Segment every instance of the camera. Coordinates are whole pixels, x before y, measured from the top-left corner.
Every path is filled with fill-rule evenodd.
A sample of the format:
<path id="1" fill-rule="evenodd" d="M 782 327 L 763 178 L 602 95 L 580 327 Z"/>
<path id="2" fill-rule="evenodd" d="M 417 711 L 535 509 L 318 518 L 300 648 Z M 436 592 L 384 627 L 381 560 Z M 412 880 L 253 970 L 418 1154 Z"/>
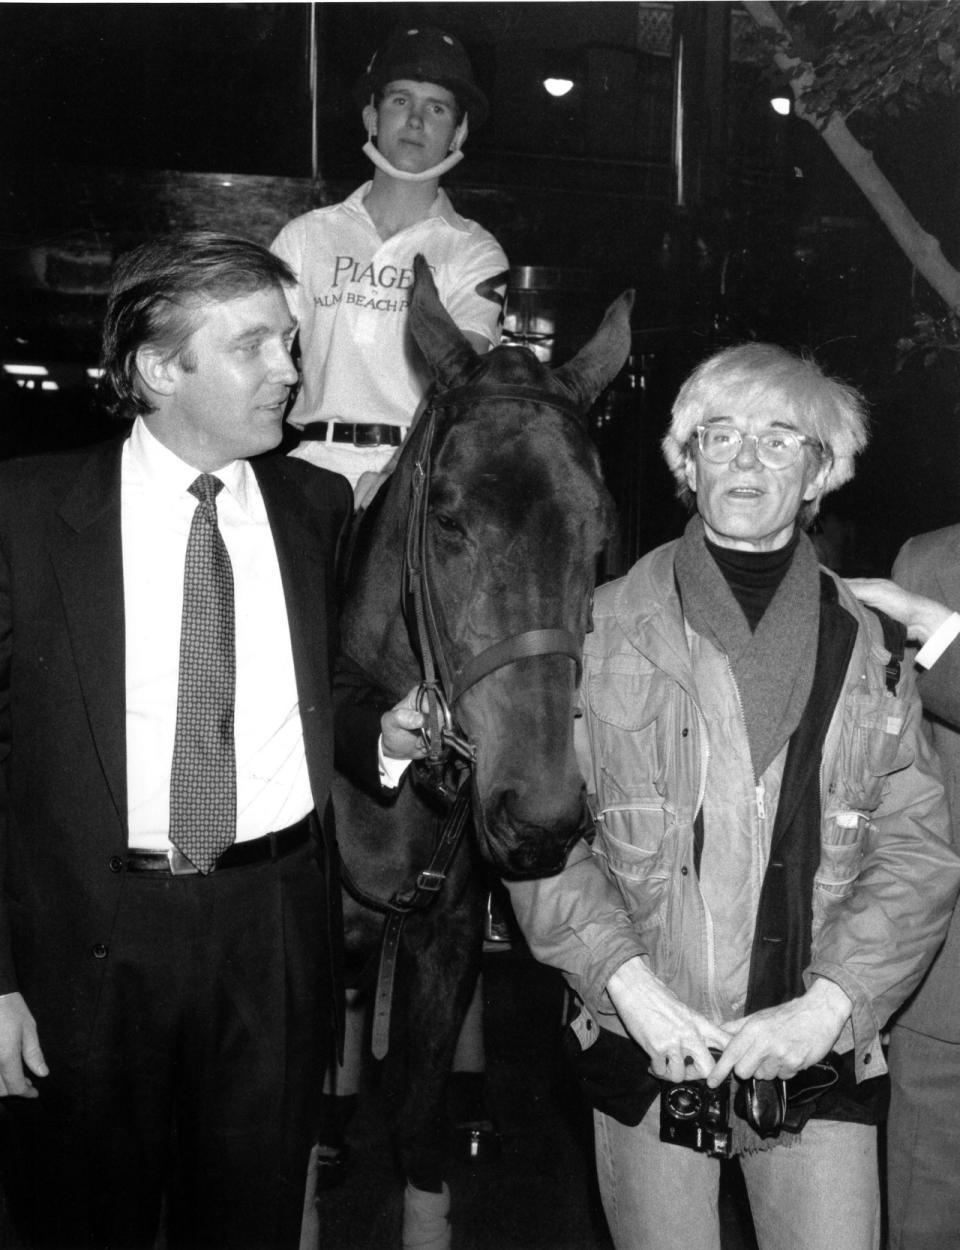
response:
<path id="1" fill-rule="evenodd" d="M 732 1154 L 732 1138 L 729 1124 L 731 1083 L 729 1079 L 716 1088 L 709 1088 L 703 1078 L 674 1084 L 662 1082 L 660 1106 L 660 1140 L 716 1157 L 727 1158 Z"/>

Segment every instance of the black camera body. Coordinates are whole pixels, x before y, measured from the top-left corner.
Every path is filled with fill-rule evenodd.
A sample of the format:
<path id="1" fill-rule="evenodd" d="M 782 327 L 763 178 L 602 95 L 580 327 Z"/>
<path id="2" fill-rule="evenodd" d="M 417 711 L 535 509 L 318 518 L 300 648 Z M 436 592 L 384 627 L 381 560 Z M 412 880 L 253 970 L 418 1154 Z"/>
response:
<path id="1" fill-rule="evenodd" d="M 709 1088 L 703 1078 L 674 1084 L 662 1082 L 660 1101 L 660 1140 L 716 1157 L 727 1158 L 732 1155 L 732 1137 L 730 1126 L 731 1081 L 727 1080 L 715 1088 Z"/>

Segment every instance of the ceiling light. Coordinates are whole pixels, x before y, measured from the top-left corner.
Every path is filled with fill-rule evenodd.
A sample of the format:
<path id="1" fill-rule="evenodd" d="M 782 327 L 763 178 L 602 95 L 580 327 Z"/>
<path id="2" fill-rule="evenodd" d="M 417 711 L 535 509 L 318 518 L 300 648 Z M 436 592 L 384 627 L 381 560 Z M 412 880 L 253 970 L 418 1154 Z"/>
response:
<path id="1" fill-rule="evenodd" d="M 543 80 L 543 85 L 548 94 L 556 98 L 562 97 L 568 94 L 573 88 L 574 84 L 573 80 L 566 78 L 558 78 L 550 77 Z"/>

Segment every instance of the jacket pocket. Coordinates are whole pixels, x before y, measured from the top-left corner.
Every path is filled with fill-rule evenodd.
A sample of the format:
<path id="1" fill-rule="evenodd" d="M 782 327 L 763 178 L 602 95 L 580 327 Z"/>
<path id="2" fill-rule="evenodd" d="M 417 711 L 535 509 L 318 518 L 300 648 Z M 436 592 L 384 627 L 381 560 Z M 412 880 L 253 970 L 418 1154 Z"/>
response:
<path id="1" fill-rule="evenodd" d="M 849 896 L 859 875 L 863 858 L 868 819 L 858 811 L 842 811 L 824 818 L 821 836 L 821 859 L 814 878 L 813 918 L 815 932 L 838 905 Z"/>
<path id="2" fill-rule="evenodd" d="M 672 712 L 661 682 L 652 679 L 651 673 L 632 671 L 593 673 L 584 693 L 588 705 L 592 755 L 597 768 L 597 781 L 601 805 L 635 801 L 644 803 L 652 796 L 664 796 L 667 751 Z"/>
<path id="3" fill-rule="evenodd" d="M 680 877 L 677 867 L 678 828 L 668 820 L 662 804 L 652 799 L 647 803 L 613 804 L 599 812 L 599 832 L 593 850 L 605 860 L 609 874 L 618 886 L 625 908 L 650 957 L 656 975 L 668 980 L 676 974 L 681 946 L 680 919 L 681 914 Z"/>
<path id="4" fill-rule="evenodd" d="M 869 812 L 876 810 L 882 799 L 887 776 L 908 766 L 914 759 L 913 750 L 901 741 L 906 709 L 904 700 L 885 694 L 873 694 L 863 691 L 852 691 L 845 700 L 843 738 L 840 755 L 840 767 L 834 787 L 837 800 L 843 805 Z"/>

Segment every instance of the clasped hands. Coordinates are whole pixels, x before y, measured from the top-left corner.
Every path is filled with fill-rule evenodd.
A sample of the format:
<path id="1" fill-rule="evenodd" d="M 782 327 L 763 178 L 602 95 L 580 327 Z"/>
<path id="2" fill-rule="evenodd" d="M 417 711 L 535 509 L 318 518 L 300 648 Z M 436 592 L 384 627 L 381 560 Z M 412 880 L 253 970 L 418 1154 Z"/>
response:
<path id="1" fill-rule="evenodd" d="M 651 1057 L 651 1071 L 657 1078 L 674 1082 L 705 1077 L 710 1088 L 719 1086 L 733 1072 L 738 1078 L 787 1079 L 823 1058 L 831 1050 L 852 1010 L 851 1000 L 838 985 L 822 978 L 815 979 L 807 993 L 778 1006 L 764 1009 L 745 1017 L 716 1024 L 681 1002 L 647 967 L 638 956 L 622 965 L 607 982 L 607 991 L 626 1029 Z M 710 1051 L 722 1052 L 717 1060 Z"/>

